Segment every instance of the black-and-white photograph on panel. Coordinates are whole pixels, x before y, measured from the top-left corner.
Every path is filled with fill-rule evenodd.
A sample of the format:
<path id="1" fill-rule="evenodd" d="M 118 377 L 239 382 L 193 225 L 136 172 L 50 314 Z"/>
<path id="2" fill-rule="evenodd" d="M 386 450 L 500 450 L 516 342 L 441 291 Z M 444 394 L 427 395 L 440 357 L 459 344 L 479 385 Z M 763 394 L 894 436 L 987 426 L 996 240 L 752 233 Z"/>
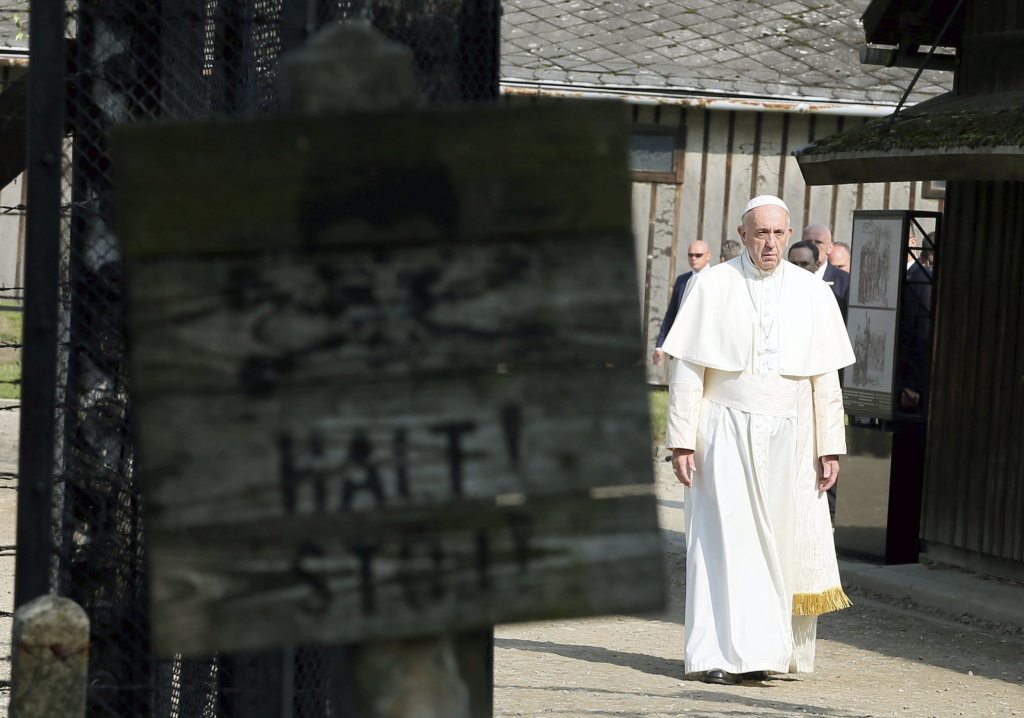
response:
<path id="1" fill-rule="evenodd" d="M 882 216 L 873 216 L 867 213 L 855 213 L 853 224 L 850 301 L 851 306 L 858 305 L 889 309 L 896 309 L 899 288 L 900 270 L 904 263 L 900 261 L 904 218 L 902 212 Z"/>
<path id="2" fill-rule="evenodd" d="M 896 311 L 850 307 L 848 318 L 848 331 L 857 361 L 855 365 L 844 373 L 845 387 L 852 390 L 859 390 L 881 395 L 869 403 L 883 410 L 891 405 L 896 334 Z"/>
<path id="3" fill-rule="evenodd" d="M 892 419 L 894 409 L 894 384 L 900 280 L 905 268 L 905 234 L 908 224 L 907 211 L 858 211 L 854 213 L 851 239 L 850 296 L 847 327 L 857 362 L 844 372 L 844 402 L 848 413 L 859 416 Z"/>

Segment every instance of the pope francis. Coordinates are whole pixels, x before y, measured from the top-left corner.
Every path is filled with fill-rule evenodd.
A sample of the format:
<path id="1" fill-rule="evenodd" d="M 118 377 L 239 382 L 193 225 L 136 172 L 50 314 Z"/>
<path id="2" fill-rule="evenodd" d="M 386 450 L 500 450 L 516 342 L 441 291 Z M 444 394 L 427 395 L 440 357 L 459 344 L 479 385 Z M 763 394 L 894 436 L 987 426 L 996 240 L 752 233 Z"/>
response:
<path id="1" fill-rule="evenodd" d="M 763 194 L 746 204 L 738 231 L 745 249 L 738 257 L 707 270 L 687 288 L 687 296 L 662 348 L 675 359 L 671 373 L 667 440 L 676 477 L 688 488 L 685 504 L 687 553 L 685 658 L 687 674 L 699 673 L 706 682 L 727 684 L 775 673 L 813 671 L 817 615 L 850 606 L 840 582 L 825 491 L 837 481 L 840 455 L 846 452 L 843 404 L 837 371 L 855 361 L 838 304 L 824 281 L 782 260 L 792 232 L 788 209 L 781 199 Z"/>

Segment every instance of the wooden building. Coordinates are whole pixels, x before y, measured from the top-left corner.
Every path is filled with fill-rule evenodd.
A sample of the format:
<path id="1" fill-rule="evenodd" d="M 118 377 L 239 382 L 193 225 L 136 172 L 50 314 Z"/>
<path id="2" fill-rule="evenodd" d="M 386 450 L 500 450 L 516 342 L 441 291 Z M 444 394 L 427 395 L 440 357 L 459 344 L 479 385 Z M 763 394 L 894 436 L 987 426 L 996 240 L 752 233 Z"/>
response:
<path id="1" fill-rule="evenodd" d="M 607 4 L 560 0 L 506 0 L 502 38 L 502 91 L 507 97 L 616 99 L 631 104 L 635 130 L 633 138 L 633 215 L 648 363 L 676 275 L 687 270 L 686 247 L 697 238 L 707 242 L 717 263 L 723 240 L 735 239 L 740 209 L 756 193 L 781 195 L 791 208 L 794 228 L 816 221 L 832 227 L 836 241 L 849 240 L 854 209 L 941 209 L 941 195 L 927 183 L 914 180 L 813 186 L 806 183 L 791 152 L 816 140 L 892 113 L 914 72 L 902 67 L 874 67 L 866 75 L 855 59 L 863 42 L 859 21 L 867 0 L 795 0 L 782 4 L 768 0 L 722 0 L 714 4 L 687 0 L 655 4 L 632 0 Z M 918 83 L 910 103 L 940 95 L 948 85 L 949 75 L 929 69 Z M 648 366 L 649 381 L 664 384 L 664 370 Z"/>
<path id="2" fill-rule="evenodd" d="M 889 54 L 920 63 L 924 47 L 943 46 L 942 53 L 955 59 L 954 91 L 896 115 L 820 141 L 800 154 L 804 176 L 814 185 L 848 182 L 946 180 L 945 222 L 940 244 L 930 411 L 928 421 L 920 537 L 927 557 L 1021 580 L 1024 576 L 1024 283 L 1024 67 L 1024 0 L 873 0 L 863 18 L 868 42 L 891 47 Z"/>

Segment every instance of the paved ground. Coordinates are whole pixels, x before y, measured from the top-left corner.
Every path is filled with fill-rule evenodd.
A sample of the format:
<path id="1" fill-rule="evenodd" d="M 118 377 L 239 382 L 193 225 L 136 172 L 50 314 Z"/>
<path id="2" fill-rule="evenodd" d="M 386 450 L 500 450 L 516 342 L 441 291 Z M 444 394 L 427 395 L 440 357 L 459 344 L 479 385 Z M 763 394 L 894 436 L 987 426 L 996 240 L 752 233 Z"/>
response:
<path id="1" fill-rule="evenodd" d="M 658 481 L 659 502 L 668 545 L 671 604 L 663 615 L 639 617 L 620 617 L 501 627 L 496 633 L 495 716 L 606 716 L 622 718 L 800 716 L 855 718 L 890 716 L 1024 716 L 1024 638 L 1016 628 L 1002 628 L 981 621 L 956 622 L 931 609 L 865 592 L 852 595 L 856 607 L 820 620 L 817 668 L 815 674 L 772 678 L 764 682 L 732 687 L 713 686 L 683 678 L 683 580 L 682 489 L 669 474 L 662 472 Z M 948 596 L 953 611 L 962 597 Z"/>

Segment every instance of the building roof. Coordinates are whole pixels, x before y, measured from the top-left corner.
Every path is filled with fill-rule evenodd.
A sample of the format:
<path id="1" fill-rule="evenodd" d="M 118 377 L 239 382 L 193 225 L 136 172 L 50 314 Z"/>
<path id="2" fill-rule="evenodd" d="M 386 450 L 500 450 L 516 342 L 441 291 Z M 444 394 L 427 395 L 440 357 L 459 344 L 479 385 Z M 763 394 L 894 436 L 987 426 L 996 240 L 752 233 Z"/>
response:
<path id="1" fill-rule="evenodd" d="M 810 184 L 940 179 L 953 180 L 1024 180 L 1024 92 L 1005 92 L 995 94 L 964 96 L 949 93 L 913 107 L 890 118 L 877 119 L 862 126 L 823 138 L 795 152 L 806 182 Z"/>
<path id="2" fill-rule="evenodd" d="M 505 0 L 502 33 L 502 80 L 504 87 L 545 86 L 554 94 L 592 88 L 629 94 L 667 94 L 785 101 L 826 102 L 895 107 L 915 70 L 861 65 L 858 52 L 865 39 L 860 19 L 870 0 Z M 946 92 L 952 84 L 952 74 L 925 70 L 909 100 L 911 104 Z"/>

